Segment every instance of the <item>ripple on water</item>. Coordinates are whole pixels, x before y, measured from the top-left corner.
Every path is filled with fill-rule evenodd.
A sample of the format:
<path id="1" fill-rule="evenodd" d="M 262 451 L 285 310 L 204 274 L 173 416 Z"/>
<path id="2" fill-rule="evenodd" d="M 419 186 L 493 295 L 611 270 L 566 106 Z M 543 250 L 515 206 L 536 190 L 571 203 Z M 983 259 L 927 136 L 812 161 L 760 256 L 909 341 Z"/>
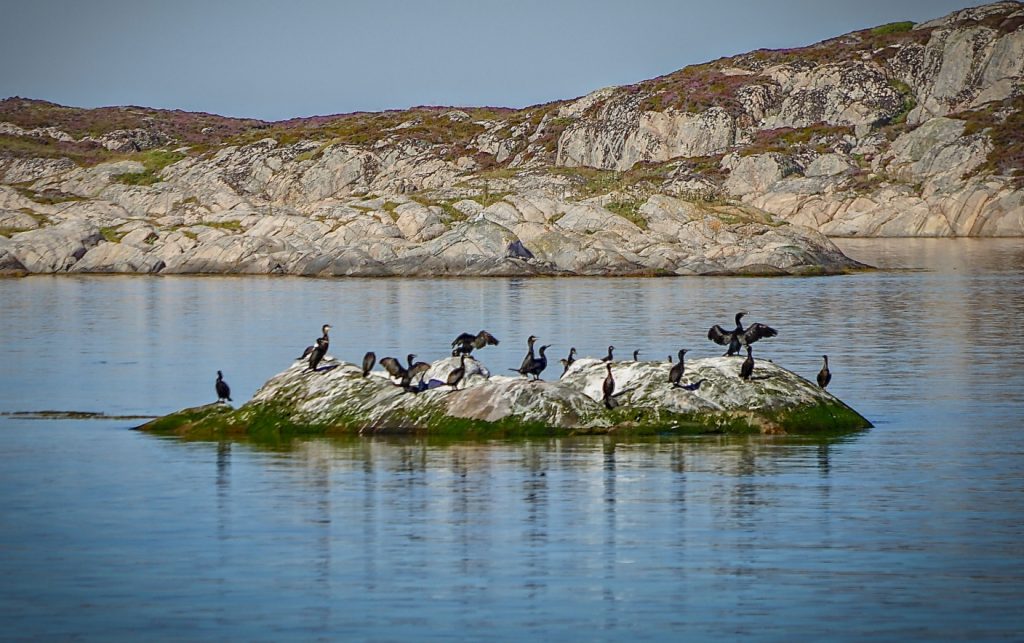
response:
<path id="1" fill-rule="evenodd" d="M 489 638 L 763 638 L 862 639 L 1013 638 L 1024 628 L 1015 608 L 1024 589 L 1024 488 L 1022 349 L 1015 340 L 1024 262 L 1019 243 L 842 241 L 856 258 L 892 267 L 929 269 L 800 279 L 351 280 L 37 277 L 0 281 L 0 411 L 92 410 L 121 415 L 165 412 L 212 399 L 215 371 L 221 369 L 241 400 L 295 357 L 327 320 L 335 325 L 332 353 L 351 361 L 371 347 L 380 355 L 418 352 L 422 358 L 439 357 L 457 332 L 487 328 L 503 341 L 480 354 L 493 369 L 519 364 L 528 333 L 554 344 L 552 354 L 600 355 L 611 342 L 620 355 L 659 359 L 685 346 L 701 357 L 721 352 L 703 337 L 710 323 L 728 323 L 738 308 L 780 329 L 780 336 L 758 345 L 761 354 L 812 378 L 826 352 L 836 374 L 830 389 L 873 421 L 876 429 L 837 440 L 766 438 L 565 438 L 526 441 L 438 442 L 422 439 L 307 439 L 284 445 L 188 443 L 129 432 L 130 421 L 0 419 L 5 445 L 0 461 L 0 623 L 27 638 L 166 639 L 457 638 L 481 631 Z"/>

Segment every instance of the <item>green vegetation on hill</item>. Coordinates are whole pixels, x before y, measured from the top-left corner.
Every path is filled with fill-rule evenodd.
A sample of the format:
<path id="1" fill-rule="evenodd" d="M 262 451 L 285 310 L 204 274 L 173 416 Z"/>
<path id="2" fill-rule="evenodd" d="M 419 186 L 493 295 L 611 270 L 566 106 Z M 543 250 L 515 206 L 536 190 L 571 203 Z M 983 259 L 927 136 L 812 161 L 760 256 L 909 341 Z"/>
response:
<path id="1" fill-rule="evenodd" d="M 875 36 L 902 33 L 910 31 L 914 27 L 914 22 L 910 21 L 902 21 L 900 22 L 894 22 L 881 25 L 870 30 L 870 33 Z"/>
<path id="2" fill-rule="evenodd" d="M 117 177 L 118 182 L 130 185 L 151 185 L 160 181 L 159 172 L 166 166 L 183 158 L 185 154 L 163 150 L 149 150 L 133 156 L 133 160 L 141 161 L 145 168 L 143 172 L 122 174 Z"/>

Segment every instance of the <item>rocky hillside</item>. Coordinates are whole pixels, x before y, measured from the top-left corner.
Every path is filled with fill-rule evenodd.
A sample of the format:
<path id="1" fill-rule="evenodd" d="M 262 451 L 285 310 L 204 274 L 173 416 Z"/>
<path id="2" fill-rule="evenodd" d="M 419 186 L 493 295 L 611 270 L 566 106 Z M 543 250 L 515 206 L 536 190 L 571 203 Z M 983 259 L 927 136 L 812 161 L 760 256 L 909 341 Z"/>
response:
<path id="1" fill-rule="evenodd" d="M 1001 1 L 920 24 L 892 23 L 791 50 L 762 50 L 698 65 L 635 85 L 602 89 L 581 98 L 518 110 L 431 108 L 308 118 L 274 123 L 134 107 L 83 110 L 15 97 L 0 102 L 0 272 L 243 272 L 324 275 L 485 274 L 683 274 L 836 272 L 856 267 L 825 238 L 831 236 L 1024 236 L 1024 4 Z"/>

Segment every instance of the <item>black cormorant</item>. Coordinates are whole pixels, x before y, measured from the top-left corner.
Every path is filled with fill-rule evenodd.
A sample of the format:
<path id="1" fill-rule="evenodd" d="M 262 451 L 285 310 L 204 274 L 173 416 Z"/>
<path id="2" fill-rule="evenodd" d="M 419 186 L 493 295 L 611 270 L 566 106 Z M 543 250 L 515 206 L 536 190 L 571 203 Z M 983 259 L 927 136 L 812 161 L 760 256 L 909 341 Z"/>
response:
<path id="1" fill-rule="evenodd" d="M 674 364 L 669 373 L 669 382 L 675 387 L 679 387 L 679 383 L 685 370 L 685 365 L 684 356 L 688 349 L 682 349 L 678 351 L 678 363 Z"/>
<path id="2" fill-rule="evenodd" d="M 376 362 L 376 356 L 374 352 L 370 351 L 365 354 L 362 363 L 362 376 L 367 377 L 369 373 L 372 369 Z"/>
<path id="3" fill-rule="evenodd" d="M 329 345 L 329 341 L 322 337 L 316 340 L 316 346 L 309 354 L 309 361 L 308 370 L 316 371 L 320 362 L 326 354 Z"/>
<path id="4" fill-rule="evenodd" d="M 752 356 L 752 349 L 750 345 L 746 345 L 747 356 L 741 366 L 740 373 L 740 377 L 745 380 L 751 379 L 755 364 L 754 358 Z"/>
<path id="5" fill-rule="evenodd" d="M 828 355 L 823 355 L 824 364 L 817 376 L 817 382 L 820 388 L 825 389 L 830 382 L 831 378 L 831 374 L 828 363 Z"/>
<path id="6" fill-rule="evenodd" d="M 534 378 L 534 381 L 539 380 L 539 376 L 541 372 L 546 369 L 547 363 L 547 359 L 545 353 L 546 349 L 550 347 L 550 345 L 542 345 L 539 350 L 539 355 L 531 361 L 529 368 L 522 374 L 527 375 L 533 374 Z"/>
<path id="7" fill-rule="evenodd" d="M 736 326 L 734 330 L 728 332 L 718 325 L 713 326 L 708 332 L 708 339 L 718 344 L 728 347 L 725 357 L 737 354 L 742 348 L 763 338 L 777 336 L 777 331 L 766 325 L 757 322 L 744 330 L 741 320 L 746 314 L 745 310 L 736 314 L 735 318 Z"/>
<path id="8" fill-rule="evenodd" d="M 523 375 L 526 375 L 529 371 L 535 358 L 534 351 L 534 345 L 537 338 L 531 335 L 528 339 L 528 352 L 518 369 L 510 369 L 518 372 Z"/>
<path id="9" fill-rule="evenodd" d="M 218 369 L 215 384 L 216 392 L 218 396 L 218 402 L 228 401 L 232 401 L 230 395 L 230 387 L 223 379 L 222 372 Z"/>
<path id="10" fill-rule="evenodd" d="M 639 350 L 634 350 L 633 355 L 633 361 L 639 361 L 638 358 L 638 356 L 640 352 Z"/>
<path id="11" fill-rule="evenodd" d="M 575 357 L 576 351 L 576 347 L 571 347 L 569 353 L 567 357 L 560 360 L 560 361 L 563 366 L 563 371 L 562 375 L 563 377 L 570 367 L 576 359 Z"/>
<path id="12" fill-rule="evenodd" d="M 332 327 L 328 324 L 324 324 L 322 327 L 322 334 L 321 339 L 328 343 L 329 347 L 329 332 Z M 307 359 L 316 347 L 315 345 L 312 346 L 307 346 L 304 351 L 302 355 L 297 359 Z M 326 347 L 325 350 L 326 353 Z"/>
<path id="13" fill-rule="evenodd" d="M 603 396 L 602 400 L 607 409 L 611 409 L 618 405 L 613 396 L 615 389 L 615 381 L 612 374 L 612 365 L 610 361 L 606 363 L 607 374 L 602 387 Z"/>
<path id="14" fill-rule="evenodd" d="M 465 332 L 456 337 L 453 341 L 451 345 L 453 349 L 452 354 L 454 356 L 461 354 L 471 354 L 474 349 L 481 349 L 488 345 L 499 346 L 499 340 L 485 330 L 481 330 L 478 334 L 474 335 Z"/>
<path id="15" fill-rule="evenodd" d="M 613 350 L 616 348 L 610 344 L 608 347 L 608 354 L 600 360 L 603 362 L 609 362 L 613 360 Z"/>
<path id="16" fill-rule="evenodd" d="M 409 389 L 412 379 L 416 376 L 426 372 L 432 367 L 429 363 L 421 361 L 417 362 L 412 362 L 416 356 L 415 354 L 408 354 L 407 359 L 408 367 L 402 376 L 401 385 L 405 388 Z"/>
<path id="17" fill-rule="evenodd" d="M 388 373 L 391 378 L 405 378 L 407 371 L 396 358 L 388 356 L 381 359 L 380 364 Z"/>
<path id="18" fill-rule="evenodd" d="M 459 383 L 464 379 L 465 371 L 465 361 L 466 355 L 462 354 L 460 357 L 460 366 L 452 370 L 449 374 L 447 380 L 447 384 L 453 388 L 453 390 L 457 390 Z"/>

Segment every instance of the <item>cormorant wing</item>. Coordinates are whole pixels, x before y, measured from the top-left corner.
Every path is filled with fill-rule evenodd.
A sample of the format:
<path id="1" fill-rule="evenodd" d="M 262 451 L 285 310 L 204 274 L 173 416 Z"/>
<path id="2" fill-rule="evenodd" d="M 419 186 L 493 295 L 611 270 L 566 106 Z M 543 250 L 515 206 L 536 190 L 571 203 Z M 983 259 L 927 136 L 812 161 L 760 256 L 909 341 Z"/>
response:
<path id="1" fill-rule="evenodd" d="M 776 330 L 764 324 L 758 323 L 754 323 L 744 331 L 744 337 L 745 343 L 749 344 L 763 338 L 773 337 L 778 334 Z"/>
<path id="2" fill-rule="evenodd" d="M 414 378 L 421 373 L 425 373 L 431 368 L 431 364 L 420 361 L 422 362 L 416 362 L 410 369 L 409 367 L 407 375 L 410 379 Z"/>
<path id="3" fill-rule="evenodd" d="M 733 338 L 733 332 L 724 330 L 720 325 L 714 325 L 709 329 L 707 337 L 711 340 L 720 345 L 726 346 L 729 345 Z"/>
<path id="4" fill-rule="evenodd" d="M 453 341 L 451 345 L 453 349 L 457 346 L 462 345 L 473 342 L 477 337 L 467 332 L 463 332 L 457 337 Z"/>
<path id="5" fill-rule="evenodd" d="M 475 338 L 473 338 L 475 348 L 482 348 L 486 345 L 499 345 L 499 340 L 487 331 L 481 330 Z"/>
<path id="6" fill-rule="evenodd" d="M 405 369 L 401 365 L 396 358 L 390 356 L 381 359 L 379 363 L 390 375 L 392 377 L 401 377 L 404 373 Z"/>

